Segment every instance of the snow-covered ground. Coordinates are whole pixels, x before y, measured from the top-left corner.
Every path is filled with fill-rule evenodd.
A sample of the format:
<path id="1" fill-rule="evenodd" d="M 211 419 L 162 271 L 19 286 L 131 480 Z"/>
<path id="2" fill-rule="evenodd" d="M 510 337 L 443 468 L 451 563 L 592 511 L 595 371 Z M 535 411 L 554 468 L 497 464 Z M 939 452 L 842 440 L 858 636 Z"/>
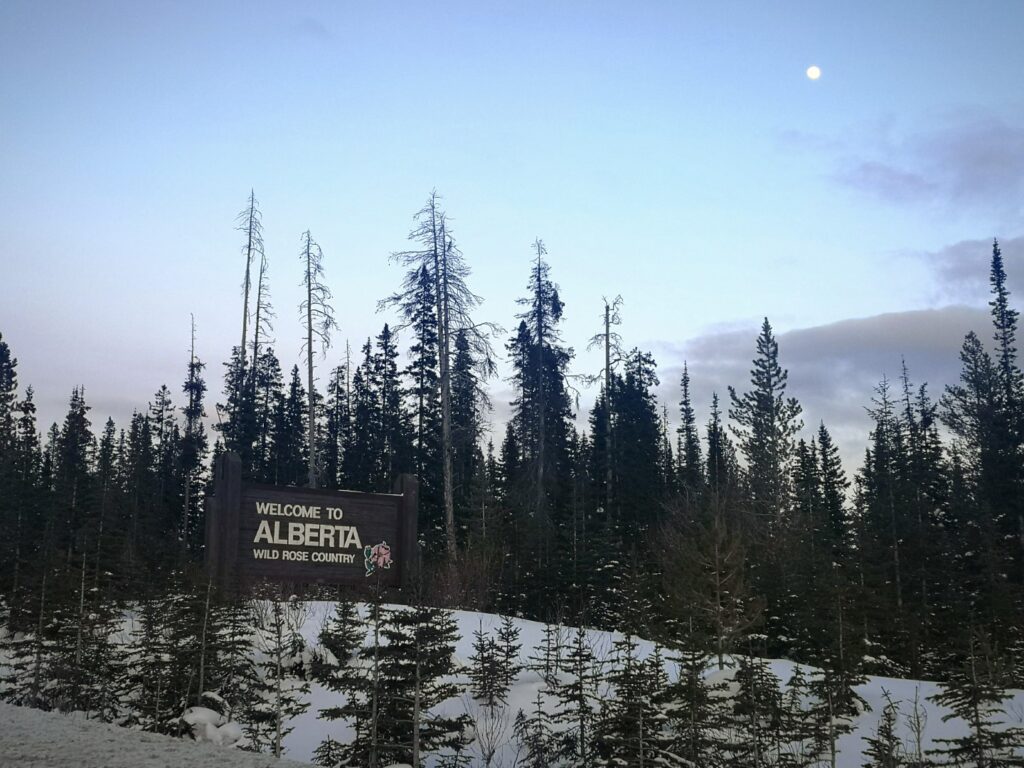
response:
<path id="1" fill-rule="evenodd" d="M 308 768 L 308 764 L 212 745 L 193 742 L 162 735 L 112 726 L 80 718 L 14 706 L 0 702 L 0 766 L 16 768 L 198 768 Z"/>
<path id="2" fill-rule="evenodd" d="M 956 737 L 966 733 L 965 725 L 959 719 L 943 722 L 942 717 L 949 711 L 927 700 L 940 689 L 937 683 L 877 677 L 872 677 L 857 690 L 870 707 L 855 721 L 854 730 L 839 739 L 838 768 L 861 768 L 866 738 L 873 737 L 886 702 L 885 694 L 900 706 L 899 728 L 908 751 L 915 749 L 913 732 L 909 720 L 916 700 L 922 723 L 922 746 L 926 750 L 936 746 L 935 739 Z M 319 743 L 329 735 L 342 742 L 350 735 L 343 721 L 320 720 L 317 714 L 320 709 L 337 704 L 337 695 L 313 683 L 310 694 L 311 707 L 294 722 L 294 729 L 285 741 L 288 757 L 308 761 Z M 537 673 L 523 670 L 510 695 L 504 723 L 491 723 L 489 728 L 501 731 L 500 738 L 506 744 L 495 764 L 512 765 L 512 724 L 518 709 L 527 710 L 544 684 Z M 494 633 L 502 620 L 498 616 L 456 610 L 455 614 L 461 637 L 456 649 L 457 660 L 468 668 L 474 632 L 481 627 L 486 632 Z M 521 629 L 521 662 L 525 665 L 542 641 L 545 625 L 537 622 L 516 620 Z M 333 603 L 313 602 L 302 633 L 308 642 L 315 647 L 323 619 L 333 611 Z M 610 658 L 617 634 L 593 630 L 588 632 L 588 639 L 597 659 Z M 1013 697 L 1005 702 L 1006 716 L 1002 719 L 1009 725 L 1024 726 L 1024 691 L 1015 691 Z M 479 709 L 467 695 L 442 705 L 445 710 L 454 713 L 468 712 L 473 717 L 479 716 Z M 795 664 L 785 660 L 773 660 L 770 664 L 773 673 L 785 684 L 791 677 Z M 647 656 L 654 648 L 654 643 L 641 640 L 639 644 L 640 655 Z M 564 641 L 568 643 L 575 629 L 567 627 L 562 629 Z M 479 744 L 469 747 L 472 754 L 479 757 Z M 674 675 L 674 665 L 668 663 L 669 672 Z"/>
<path id="3" fill-rule="evenodd" d="M 210 743 L 200 743 L 106 725 L 78 718 L 20 708 L 0 703 L 0 766 L 23 766 L 139 768 L 174 766 L 236 768 L 301 765 Z M 853 731 L 840 737 L 837 768 L 861 768 L 866 738 L 874 736 L 887 697 L 901 708 L 897 726 L 908 752 L 913 753 L 916 741 L 910 719 L 917 710 L 922 749 L 936 747 L 936 740 L 960 736 L 967 731 L 961 720 L 942 721 L 948 711 L 928 700 L 940 689 L 936 683 L 873 677 L 857 690 L 870 707 L 855 720 Z M 478 741 L 468 748 L 474 766 L 482 765 L 481 742 L 488 739 L 498 747 L 492 766 L 515 766 L 513 723 L 519 709 L 528 711 L 544 685 L 537 672 L 523 670 L 510 694 L 507 707 L 496 717 L 485 721 L 477 704 L 466 694 L 441 706 L 449 714 L 469 714 L 479 725 Z M 308 711 L 291 722 L 293 729 L 284 742 L 286 757 L 293 761 L 310 761 L 317 746 L 329 736 L 344 743 L 351 734 L 345 722 L 320 719 L 319 710 L 338 705 L 338 695 L 313 682 L 310 687 Z M 456 647 L 456 662 L 462 666 L 462 682 L 467 682 L 474 632 L 478 629 L 494 634 L 502 620 L 498 616 L 456 610 L 455 615 L 461 638 Z M 309 649 L 316 648 L 321 627 L 334 610 L 333 602 L 311 602 L 301 630 Z M 518 619 L 521 663 L 525 666 L 543 642 L 545 624 Z M 587 632 L 588 642 L 597 660 L 610 660 L 617 634 L 593 630 Z M 1017 691 L 1004 703 L 1005 715 L 1001 719 L 1009 726 L 1024 726 L 1024 692 Z M 773 673 L 784 685 L 791 677 L 796 664 L 782 659 L 769 662 Z M 643 657 L 652 652 L 655 644 L 640 639 L 637 648 Z M 568 644 L 576 630 L 566 626 L 559 630 L 564 644 Z M 711 670 L 708 674 L 728 681 L 732 671 Z M 667 652 L 669 674 L 674 678 L 675 669 Z M 607 685 L 600 687 L 599 695 L 608 695 Z M 548 712 L 554 711 L 554 703 L 549 701 Z"/>

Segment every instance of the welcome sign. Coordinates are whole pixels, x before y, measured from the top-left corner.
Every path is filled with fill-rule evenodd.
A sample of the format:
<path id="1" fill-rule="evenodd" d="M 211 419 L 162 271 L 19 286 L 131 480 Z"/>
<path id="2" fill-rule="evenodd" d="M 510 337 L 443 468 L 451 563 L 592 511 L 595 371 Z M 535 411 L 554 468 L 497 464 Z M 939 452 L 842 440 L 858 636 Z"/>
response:
<path id="1" fill-rule="evenodd" d="M 241 463 L 237 454 L 229 453 L 220 456 L 214 468 L 214 495 L 207 501 L 206 536 L 206 564 L 212 578 L 225 587 L 266 579 L 294 583 L 345 584 L 378 583 L 398 587 L 408 579 L 416 549 L 416 527 L 418 484 L 414 476 L 400 475 L 393 494 L 317 490 L 246 482 L 241 481 Z"/>

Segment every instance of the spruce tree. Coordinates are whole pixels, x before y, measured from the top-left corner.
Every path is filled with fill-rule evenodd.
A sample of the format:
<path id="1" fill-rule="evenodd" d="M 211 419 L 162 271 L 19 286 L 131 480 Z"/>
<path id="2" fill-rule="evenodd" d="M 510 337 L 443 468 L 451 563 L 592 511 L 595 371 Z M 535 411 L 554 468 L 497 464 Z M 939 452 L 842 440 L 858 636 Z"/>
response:
<path id="1" fill-rule="evenodd" d="M 736 424 L 734 431 L 747 464 L 749 491 L 755 514 L 767 523 L 776 522 L 788 507 L 790 471 L 795 449 L 794 436 L 803 426 L 799 418 L 802 409 L 794 397 L 785 397 L 789 373 L 779 365 L 778 344 L 766 317 L 757 340 L 757 355 L 754 360 L 749 391 L 739 396 L 734 388 L 729 388 L 732 405 L 729 414 Z"/>
<path id="2" fill-rule="evenodd" d="M 993 668 L 995 660 L 986 646 L 983 635 L 973 626 L 967 629 L 962 658 L 948 670 L 948 680 L 942 684 L 940 692 L 930 697 L 931 701 L 949 708 L 950 712 L 942 717 L 944 723 L 957 717 L 967 725 L 968 733 L 962 737 L 937 739 L 942 746 L 932 752 L 955 763 L 980 768 L 1020 765 L 1024 749 L 1024 730 L 1014 727 L 1005 727 L 999 717 L 1004 714 L 1003 703 L 1011 694 L 1001 686 Z"/>
<path id="3" fill-rule="evenodd" d="M 597 683 L 600 676 L 586 630 L 580 627 L 575 632 L 558 666 L 559 674 L 554 681 L 553 692 L 558 704 L 552 721 L 563 725 L 565 729 L 559 732 L 560 753 L 570 765 L 583 767 L 591 765 L 594 758 L 593 746 L 598 710 Z"/>
<path id="4" fill-rule="evenodd" d="M 874 735 L 865 738 L 866 746 L 863 754 L 870 761 L 863 764 L 863 768 L 900 768 L 905 765 L 903 744 L 898 730 L 900 713 L 898 703 L 892 700 L 888 691 L 883 688 L 883 697 L 886 703 L 876 726 Z"/>
<path id="5" fill-rule="evenodd" d="M 396 608 L 387 612 L 381 635 L 386 642 L 380 648 L 381 674 L 387 685 L 378 717 L 382 755 L 392 762 L 405 762 L 417 767 L 422 765 L 428 754 L 445 750 L 458 751 L 468 743 L 468 716 L 444 717 L 435 710 L 436 706 L 460 693 L 460 686 L 450 679 L 454 672 L 454 647 L 457 636 L 457 627 L 450 611 L 418 605 L 408 608 Z"/>
<path id="6" fill-rule="evenodd" d="M 183 489 L 182 513 L 179 534 L 183 550 L 194 552 L 198 549 L 205 534 L 204 514 L 201 493 L 204 483 L 203 471 L 208 450 L 208 443 L 202 419 L 206 416 L 203 403 L 206 386 L 201 373 L 205 365 L 194 354 L 194 328 L 193 324 L 192 343 L 187 377 L 182 389 L 186 396 L 186 404 L 182 409 L 185 421 L 179 449 L 181 478 Z"/>
<path id="7" fill-rule="evenodd" d="M 251 745 L 260 752 L 266 746 L 277 759 L 283 755 L 283 738 L 293 729 L 289 721 L 306 711 L 310 705 L 304 698 L 309 692 L 309 684 L 304 680 L 305 671 L 299 666 L 305 645 L 300 630 L 306 614 L 306 606 L 294 597 L 287 601 L 277 598 L 253 602 L 253 616 L 256 627 L 256 647 L 263 654 L 258 666 L 262 669 L 260 703 L 254 709 L 254 719 L 248 728 Z"/>
<path id="8" fill-rule="evenodd" d="M 703 487 L 704 473 L 701 449 L 695 414 L 690 395 L 690 378 L 686 361 L 684 365 L 681 381 L 680 425 L 677 431 L 678 437 L 678 447 L 677 452 L 681 490 L 688 501 L 699 496 Z"/>

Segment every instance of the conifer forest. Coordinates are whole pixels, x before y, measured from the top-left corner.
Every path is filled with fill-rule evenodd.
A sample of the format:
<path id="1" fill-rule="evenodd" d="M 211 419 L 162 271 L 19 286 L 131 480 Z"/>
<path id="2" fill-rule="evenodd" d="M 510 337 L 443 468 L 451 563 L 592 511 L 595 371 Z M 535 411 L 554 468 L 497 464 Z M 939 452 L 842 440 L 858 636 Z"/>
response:
<path id="1" fill-rule="evenodd" d="M 844 466 L 824 414 L 810 413 L 790 394 L 785 355 L 767 318 L 749 344 L 750 375 L 697 404 L 685 360 L 659 361 L 618 332 L 634 296 L 607 298 L 593 339 L 565 338 L 562 328 L 564 305 L 557 259 L 538 238 L 522 255 L 522 290 L 511 329 L 488 316 L 474 287 L 474 253 L 463 253 L 441 195 L 431 192 L 390 255 L 393 292 L 376 298 L 396 318 L 364 341 L 347 345 L 335 319 L 330 281 L 342 243 L 320 244 L 307 230 L 296 253 L 268 253 L 258 198 L 252 193 L 235 223 L 238 246 L 237 344 L 216 360 L 183 357 L 180 381 L 154 382 L 127 424 L 104 417 L 70 376 L 66 416 L 52 425 L 37 423 L 32 384 L 18 368 L 18 349 L 0 339 L 0 697 L 12 704 L 65 712 L 143 730 L 181 735 L 189 708 L 206 708 L 237 724 L 240 748 L 281 756 L 297 717 L 310 709 L 310 688 L 325 692 L 316 717 L 345 731 L 325 731 L 312 759 L 324 767 L 409 765 L 564 766 L 843 766 L 836 744 L 866 705 L 857 689 L 871 676 L 936 682 L 934 700 L 967 724 L 962 733 L 914 752 L 895 735 L 908 710 L 885 706 L 861 755 L 864 766 L 1024 766 L 1024 732 L 1005 703 L 1024 685 L 1024 380 L 1017 348 L 1018 318 L 998 242 L 987 252 L 990 322 L 962 339 L 959 381 L 937 392 L 914 376 L 914 359 L 862 397 L 872 422 L 858 467 Z M 401 472 L 419 478 L 419 551 L 412 585 L 399 590 L 262 583 L 243 593 L 221 592 L 204 571 L 205 512 L 213 462 L 226 451 L 239 454 L 244 479 L 276 485 L 389 493 Z M 300 316 L 305 334 L 300 359 L 278 358 L 272 322 L 283 312 Z M 507 421 L 488 438 L 499 361 L 514 393 Z M 684 365 L 671 403 L 656 398 L 658 362 Z M 536 673 L 544 691 L 512 707 L 510 692 L 523 669 Z M 308 606 L 329 600 L 330 612 L 312 642 L 300 632 Z M 301 307 L 274 305 L 274 278 L 303 284 Z M 463 610 L 502 617 L 460 639 L 455 616 Z M 602 352 L 600 370 L 579 370 L 573 351 L 589 344 Z M 452 650 L 462 638 L 474 650 L 464 665 L 455 665 Z M 794 662 L 792 678 L 780 679 L 768 659 Z M 613 645 L 600 656 L 592 632 L 610 631 Z M 537 639 L 519 635 L 526 620 L 546 627 Z M 584 413 L 578 393 L 584 386 L 598 393 Z M 443 702 L 476 701 L 471 715 Z"/>

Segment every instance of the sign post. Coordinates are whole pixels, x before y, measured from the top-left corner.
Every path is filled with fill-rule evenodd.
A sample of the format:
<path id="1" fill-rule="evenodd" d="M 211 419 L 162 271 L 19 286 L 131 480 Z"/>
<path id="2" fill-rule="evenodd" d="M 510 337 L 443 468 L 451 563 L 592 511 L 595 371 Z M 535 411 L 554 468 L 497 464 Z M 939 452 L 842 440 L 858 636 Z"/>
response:
<path id="1" fill-rule="evenodd" d="M 407 585 L 416 566 L 417 542 L 418 482 L 413 475 L 400 475 L 391 494 L 333 491 L 242 482 L 240 457 L 233 453 L 224 453 L 214 465 L 214 495 L 208 499 L 206 513 L 206 565 L 211 578 L 223 588 L 232 588 L 261 580 L 313 584 L 352 585 L 365 584 L 370 576 L 385 586 Z"/>

